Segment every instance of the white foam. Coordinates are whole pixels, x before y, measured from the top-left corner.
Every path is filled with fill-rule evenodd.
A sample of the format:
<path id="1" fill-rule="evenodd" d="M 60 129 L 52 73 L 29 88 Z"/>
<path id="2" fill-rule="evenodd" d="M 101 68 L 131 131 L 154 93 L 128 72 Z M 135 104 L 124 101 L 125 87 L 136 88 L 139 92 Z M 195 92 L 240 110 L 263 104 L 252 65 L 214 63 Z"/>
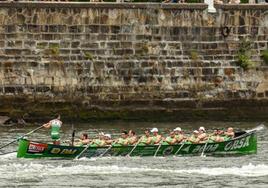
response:
<path id="1" fill-rule="evenodd" d="M 232 175 L 241 176 L 248 176 L 253 177 L 264 176 L 268 175 L 268 166 L 263 164 L 257 165 L 253 165 L 251 164 L 240 167 L 220 168 L 208 168 L 186 169 L 159 169 L 142 167 L 140 168 L 122 167 L 114 165 L 108 166 L 101 166 L 83 165 L 79 164 L 71 166 L 65 166 L 61 165 L 57 166 L 32 163 L 26 164 L 14 163 L 4 165 L 0 165 L 0 174 L 2 174 L 2 178 L 11 178 L 15 176 L 17 178 L 24 178 L 31 177 L 31 178 L 47 176 L 56 175 L 64 175 L 87 174 L 116 174 L 135 173 L 152 172 L 156 172 L 169 174 L 202 174 L 210 176 Z"/>
<path id="2" fill-rule="evenodd" d="M 2 154 L 0 156 L 0 160 L 13 159 L 15 159 L 17 155 L 17 152 L 10 152 L 12 153 Z"/>

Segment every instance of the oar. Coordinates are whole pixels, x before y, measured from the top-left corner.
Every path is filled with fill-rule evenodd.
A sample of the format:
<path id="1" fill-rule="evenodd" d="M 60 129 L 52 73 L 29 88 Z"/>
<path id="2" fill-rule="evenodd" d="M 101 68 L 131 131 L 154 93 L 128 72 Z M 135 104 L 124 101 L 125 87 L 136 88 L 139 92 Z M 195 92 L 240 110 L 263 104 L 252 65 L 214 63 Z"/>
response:
<path id="1" fill-rule="evenodd" d="M 26 136 L 31 134 L 36 131 L 44 127 L 43 126 L 43 125 L 39 127 L 23 135 L 12 141 L 7 144 L 0 146 L 0 150 L 1 149 L 17 141 Z"/>
<path id="2" fill-rule="evenodd" d="M 201 154 L 201 157 L 205 157 L 204 153 L 208 143 L 207 141 L 206 143 L 203 150 Z"/>
<path id="3" fill-rule="evenodd" d="M 154 155 L 155 158 L 162 144 L 159 144 L 159 145 Z"/>
<path id="4" fill-rule="evenodd" d="M 182 148 L 184 146 L 185 142 L 184 142 L 175 153 L 174 156 L 176 156 Z"/>
<path id="5" fill-rule="evenodd" d="M 97 157 L 100 158 L 106 154 L 112 147 L 112 143 L 102 154 Z"/>
<path id="6" fill-rule="evenodd" d="M 247 133 L 254 131 L 259 131 L 263 129 L 264 129 L 265 125 L 262 123 L 260 124 L 256 127 L 250 130 L 246 130 Z"/>
<path id="7" fill-rule="evenodd" d="M 77 155 L 74 159 L 75 160 L 79 159 L 82 154 L 90 147 L 90 144 L 88 144 L 82 151 L 81 153 Z"/>
<path id="8" fill-rule="evenodd" d="M 132 149 L 132 150 L 125 156 L 130 157 L 131 153 L 135 150 L 139 143 L 140 143 L 141 139 L 135 144 L 135 145 Z"/>

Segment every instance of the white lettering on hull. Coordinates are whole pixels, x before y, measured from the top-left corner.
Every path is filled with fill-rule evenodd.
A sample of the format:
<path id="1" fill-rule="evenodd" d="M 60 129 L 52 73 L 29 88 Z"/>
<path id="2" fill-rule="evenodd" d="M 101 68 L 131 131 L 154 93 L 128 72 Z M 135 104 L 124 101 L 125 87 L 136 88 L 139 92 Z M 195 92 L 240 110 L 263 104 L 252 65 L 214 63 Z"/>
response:
<path id="1" fill-rule="evenodd" d="M 212 152 L 216 151 L 216 150 L 219 146 L 219 144 L 208 144 L 206 147 L 207 148 L 204 148 L 205 146 L 205 144 L 201 145 L 198 145 L 193 149 L 192 153 L 199 153 L 203 152 L 204 149 L 205 149 L 205 152 Z"/>
<path id="2" fill-rule="evenodd" d="M 248 137 L 242 138 L 238 140 L 233 141 L 226 144 L 224 150 L 227 151 L 238 149 L 244 148 L 248 146 L 249 146 L 249 142 L 250 136 L 246 136 Z"/>

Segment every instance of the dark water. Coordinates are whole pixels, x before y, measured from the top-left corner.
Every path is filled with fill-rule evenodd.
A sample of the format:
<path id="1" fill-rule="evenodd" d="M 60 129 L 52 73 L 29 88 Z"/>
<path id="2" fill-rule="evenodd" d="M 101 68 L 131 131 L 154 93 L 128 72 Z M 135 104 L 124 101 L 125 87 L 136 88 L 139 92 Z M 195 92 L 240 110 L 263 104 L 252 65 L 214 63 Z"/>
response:
<path id="1" fill-rule="evenodd" d="M 242 187 L 259 187 L 268 188 L 268 131 L 265 129 L 258 133 L 258 154 L 245 156 L 233 157 L 156 157 L 135 157 L 131 158 L 123 157 L 82 159 L 76 161 L 68 160 L 26 159 L 17 159 L 15 153 L 0 155 L 0 186 L 3 187 Z M 187 133 L 196 128 L 203 126 L 210 130 L 215 127 L 225 128 L 229 126 L 233 126 L 237 129 L 251 129 L 259 123 L 249 122 L 237 122 L 233 123 L 227 122 L 208 122 L 182 123 L 178 124 L 172 123 L 145 123 L 108 122 L 104 123 L 97 123 L 74 125 L 79 134 L 86 130 L 93 137 L 98 131 L 102 131 L 106 133 L 112 133 L 114 137 L 119 134 L 120 130 L 125 128 L 137 130 L 137 132 L 141 132 L 145 128 L 157 127 L 164 133 L 173 128 L 180 125 Z M 0 145 L 8 142 L 14 138 L 30 131 L 36 127 L 0 127 Z M 41 130 L 28 137 L 34 140 L 49 141 L 48 130 Z M 63 133 L 63 139 L 70 139 L 73 126 L 64 124 Z M 16 144 L 1 150 L 5 152 L 16 150 Z"/>

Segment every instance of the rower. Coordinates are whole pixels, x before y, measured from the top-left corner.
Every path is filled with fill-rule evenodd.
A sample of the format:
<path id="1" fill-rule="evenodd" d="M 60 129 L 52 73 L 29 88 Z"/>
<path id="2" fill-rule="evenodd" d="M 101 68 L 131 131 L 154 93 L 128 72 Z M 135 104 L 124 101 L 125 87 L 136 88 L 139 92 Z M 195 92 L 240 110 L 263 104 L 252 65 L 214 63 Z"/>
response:
<path id="1" fill-rule="evenodd" d="M 60 129 L 62 125 L 62 121 L 60 121 L 60 115 L 56 115 L 55 119 L 51 120 L 47 123 L 42 126 L 46 128 L 51 128 L 51 134 L 50 132 L 51 138 L 53 140 L 53 144 L 56 145 L 60 145 Z"/>
<path id="2" fill-rule="evenodd" d="M 111 134 L 105 134 L 104 136 L 104 140 L 106 145 L 110 145 L 114 142 L 113 141 L 111 137 Z"/>
<path id="3" fill-rule="evenodd" d="M 214 133 L 212 134 L 213 135 L 209 137 L 209 142 L 212 142 L 210 141 L 215 142 L 223 142 L 224 140 L 224 138 L 220 135 L 222 135 L 222 131 L 218 129 L 214 130 Z"/>
<path id="4" fill-rule="evenodd" d="M 153 128 L 152 130 L 151 128 L 151 132 L 153 133 L 152 139 L 152 143 L 156 145 L 159 144 L 162 139 L 162 136 L 158 134 L 158 129 L 157 128 Z"/>
<path id="5" fill-rule="evenodd" d="M 198 138 L 199 136 L 199 131 L 195 130 L 193 131 L 193 135 L 189 138 L 186 140 L 191 143 L 196 144 L 200 142 L 200 139 Z"/>
<path id="6" fill-rule="evenodd" d="M 140 138 L 138 146 L 139 145 L 141 146 L 150 145 L 152 141 L 152 138 L 150 136 L 150 131 L 149 130 L 145 130 L 144 132 L 145 134 Z"/>
<path id="7" fill-rule="evenodd" d="M 90 139 L 88 138 L 88 134 L 86 133 L 84 133 L 80 135 L 80 139 L 77 141 L 76 141 L 75 145 L 80 146 L 86 145 L 90 143 Z"/>
<path id="8" fill-rule="evenodd" d="M 229 127 L 225 133 L 224 131 L 225 139 L 224 137 L 225 141 L 232 139 L 233 137 L 234 139 L 235 134 L 233 128 L 231 127 Z"/>
<path id="9" fill-rule="evenodd" d="M 175 133 L 172 131 L 171 131 L 168 137 L 166 137 L 162 143 L 162 145 L 174 145 L 177 141 L 176 136 L 175 138 Z"/>
<path id="10" fill-rule="evenodd" d="M 182 142 L 185 138 L 184 134 L 183 133 L 181 128 L 179 127 L 178 127 L 173 130 L 175 135 L 176 141 L 178 143 Z"/>
<path id="11" fill-rule="evenodd" d="M 200 127 L 199 129 L 199 133 L 198 138 L 200 142 L 204 142 L 208 139 L 205 128 L 204 127 Z"/>
<path id="12" fill-rule="evenodd" d="M 93 140 L 92 139 L 91 146 L 94 147 L 105 146 L 104 134 L 102 131 L 100 134 L 99 132 L 98 138 Z"/>
<path id="13" fill-rule="evenodd" d="M 117 141 L 116 140 L 114 145 L 119 146 L 127 146 L 129 144 L 128 141 L 128 135 L 127 131 L 123 131 L 121 132 L 121 136 Z"/>
<path id="14" fill-rule="evenodd" d="M 134 145 L 138 140 L 137 136 L 136 135 L 135 131 L 131 130 L 129 130 L 128 137 L 128 141 L 130 145 Z"/>

